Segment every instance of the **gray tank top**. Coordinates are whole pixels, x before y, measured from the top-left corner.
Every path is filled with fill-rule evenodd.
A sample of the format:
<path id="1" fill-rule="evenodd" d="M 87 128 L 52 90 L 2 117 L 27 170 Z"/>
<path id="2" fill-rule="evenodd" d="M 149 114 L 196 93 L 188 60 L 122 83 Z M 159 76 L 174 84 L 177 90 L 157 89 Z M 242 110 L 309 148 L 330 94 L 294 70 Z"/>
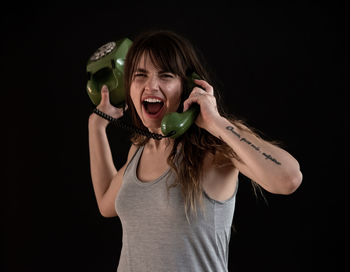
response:
<path id="1" fill-rule="evenodd" d="M 191 215 L 189 224 L 186 218 L 183 200 L 179 187 L 171 188 L 168 196 L 167 185 L 173 183 L 176 175 L 169 169 L 153 182 L 141 182 L 137 176 L 137 167 L 144 148 L 140 147 L 134 154 L 125 171 L 122 185 L 115 201 L 115 207 L 122 224 L 122 248 L 117 272 L 185 272 L 189 271 L 193 272 L 200 271 L 217 272 L 228 271 L 228 261 L 229 245 L 237 188 L 233 196 L 225 202 L 220 202 L 212 199 L 203 191 L 204 213 L 199 210 L 197 217 Z"/>

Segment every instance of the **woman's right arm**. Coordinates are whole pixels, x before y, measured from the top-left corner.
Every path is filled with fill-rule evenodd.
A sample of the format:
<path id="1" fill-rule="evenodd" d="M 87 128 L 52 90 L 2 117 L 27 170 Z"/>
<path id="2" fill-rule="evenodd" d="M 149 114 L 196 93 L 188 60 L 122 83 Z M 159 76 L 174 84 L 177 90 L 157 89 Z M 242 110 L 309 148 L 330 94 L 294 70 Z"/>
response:
<path id="1" fill-rule="evenodd" d="M 129 151 L 127 162 L 119 171 L 115 168 L 106 132 L 106 128 L 108 124 L 108 121 L 93 113 L 89 117 L 88 129 L 89 133 L 89 144 L 90 166 L 91 176 L 96 199 L 101 214 L 105 217 L 110 217 L 117 216 L 114 206 L 115 199 L 118 193 L 122 183 L 122 178 L 127 164 L 136 150 L 136 146 L 132 145 Z M 115 118 L 121 117 L 123 113 L 122 110 L 114 107 L 109 103 L 109 94 L 107 89 L 103 87 L 101 91 L 102 97 L 101 102 L 97 107 L 98 109 Z"/>

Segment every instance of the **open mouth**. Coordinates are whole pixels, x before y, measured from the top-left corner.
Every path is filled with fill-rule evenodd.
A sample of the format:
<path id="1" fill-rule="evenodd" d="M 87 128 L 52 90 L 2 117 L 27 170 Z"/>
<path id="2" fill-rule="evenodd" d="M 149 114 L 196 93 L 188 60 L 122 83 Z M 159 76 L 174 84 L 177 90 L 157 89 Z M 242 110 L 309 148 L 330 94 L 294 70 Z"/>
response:
<path id="1" fill-rule="evenodd" d="M 165 103 L 161 100 L 157 98 L 146 98 L 142 103 L 144 108 L 147 113 L 148 114 L 153 117 L 158 117 L 158 116 L 162 111 L 164 104 Z"/>

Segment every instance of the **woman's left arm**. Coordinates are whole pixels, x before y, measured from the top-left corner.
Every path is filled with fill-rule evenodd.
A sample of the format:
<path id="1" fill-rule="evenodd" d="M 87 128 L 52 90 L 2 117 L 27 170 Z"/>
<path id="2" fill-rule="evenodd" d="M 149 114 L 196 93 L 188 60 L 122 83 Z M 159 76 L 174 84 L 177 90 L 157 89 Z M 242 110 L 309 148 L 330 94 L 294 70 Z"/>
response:
<path id="1" fill-rule="evenodd" d="M 261 139 L 256 136 L 247 129 L 241 129 L 230 122 L 226 119 L 221 117 L 215 121 L 209 131 L 212 134 L 227 143 L 236 153 L 240 160 L 234 159 L 234 164 L 239 170 L 243 174 L 256 182 L 269 192 L 279 194 L 291 194 L 298 188 L 302 180 L 302 175 L 297 160 L 286 151 L 279 147 Z"/>
<path id="2" fill-rule="evenodd" d="M 198 88 L 194 88 L 190 96 L 184 103 L 184 111 L 188 108 L 191 103 L 199 103 L 201 111 L 196 121 L 197 125 L 223 141 L 231 147 L 237 155 L 239 159 L 233 159 L 234 164 L 242 174 L 253 180 L 269 192 L 279 194 L 291 194 L 298 188 L 302 180 L 302 174 L 300 170 L 299 164 L 296 159 L 283 149 L 264 140 L 258 137 L 247 128 L 242 126 L 233 124 L 218 113 L 212 87 L 205 80 L 197 80 L 194 82 L 204 89 Z"/>

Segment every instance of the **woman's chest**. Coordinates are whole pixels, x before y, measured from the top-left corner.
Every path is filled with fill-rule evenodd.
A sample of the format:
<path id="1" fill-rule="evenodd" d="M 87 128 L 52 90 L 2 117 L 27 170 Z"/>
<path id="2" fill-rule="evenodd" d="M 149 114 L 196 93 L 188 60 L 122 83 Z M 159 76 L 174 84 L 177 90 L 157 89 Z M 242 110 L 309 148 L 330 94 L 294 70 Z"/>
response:
<path id="1" fill-rule="evenodd" d="M 167 161 L 168 154 L 153 154 L 148 152 L 144 152 L 141 157 L 140 159 L 136 170 L 138 179 L 142 181 L 143 182 L 150 182 L 155 180 L 161 176 L 167 171 L 168 171 L 170 167 Z"/>

